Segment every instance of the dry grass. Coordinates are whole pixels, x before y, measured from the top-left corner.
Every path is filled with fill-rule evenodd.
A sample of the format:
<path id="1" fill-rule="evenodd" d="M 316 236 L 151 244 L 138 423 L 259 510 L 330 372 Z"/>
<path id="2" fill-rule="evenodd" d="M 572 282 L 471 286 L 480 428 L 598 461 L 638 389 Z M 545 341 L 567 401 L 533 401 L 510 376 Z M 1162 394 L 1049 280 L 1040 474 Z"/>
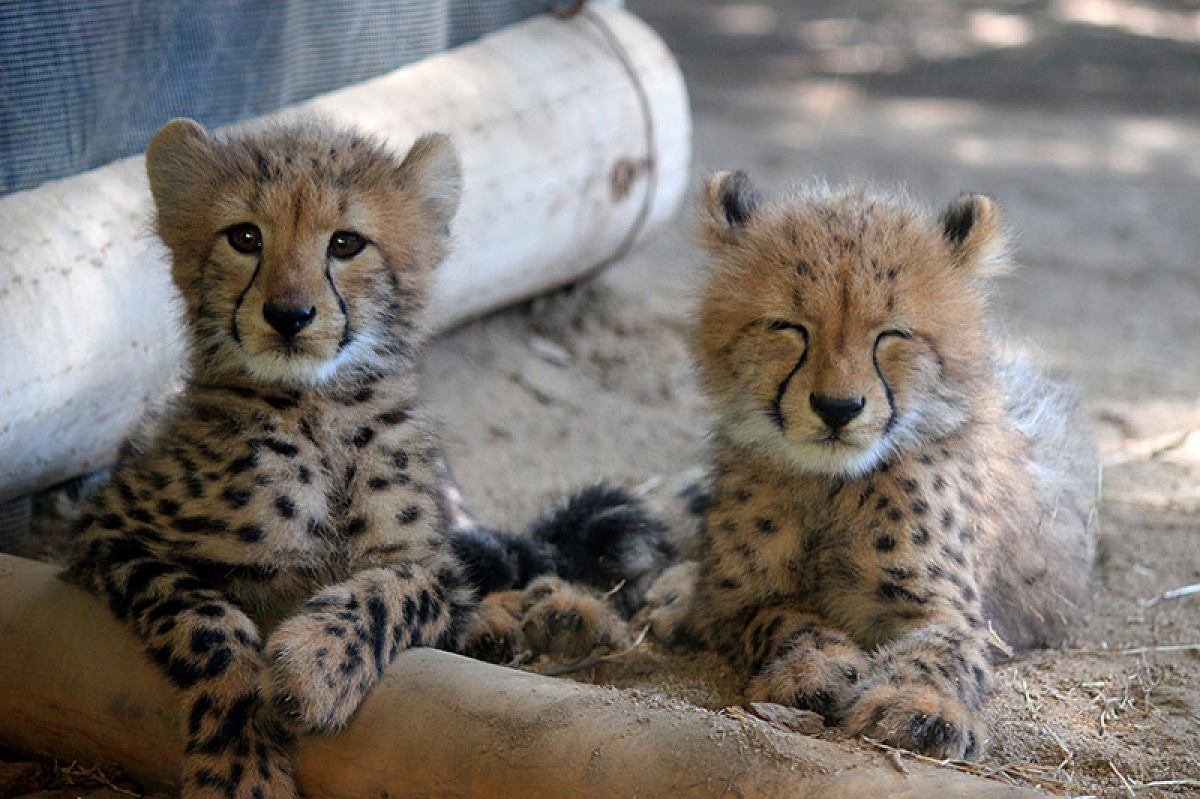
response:
<path id="1" fill-rule="evenodd" d="M 1055 766 L 1031 763 L 1000 763 L 987 758 L 977 761 L 944 760 L 930 757 L 894 747 L 872 738 L 862 738 L 870 745 L 886 753 L 890 761 L 906 772 L 903 762 L 909 760 L 938 766 L 1015 785 L 1031 785 L 1064 796 L 1071 785 L 1071 780 L 1054 776 L 1056 772 L 1060 772 L 1062 764 Z"/>
<path id="2" fill-rule="evenodd" d="M 58 786 L 69 788 L 104 788 L 117 793 L 134 797 L 141 797 L 145 795 L 134 788 L 133 783 L 124 778 L 119 770 L 114 767 L 87 765 L 74 761 L 64 764 L 55 761 L 53 769 L 53 783 Z"/>

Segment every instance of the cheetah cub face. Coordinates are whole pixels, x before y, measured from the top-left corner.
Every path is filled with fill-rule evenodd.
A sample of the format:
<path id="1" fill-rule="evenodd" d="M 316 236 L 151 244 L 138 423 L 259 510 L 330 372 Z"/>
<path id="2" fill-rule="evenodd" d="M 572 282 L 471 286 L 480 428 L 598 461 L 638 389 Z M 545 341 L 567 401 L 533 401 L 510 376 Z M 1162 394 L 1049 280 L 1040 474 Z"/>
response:
<path id="1" fill-rule="evenodd" d="M 371 371 L 394 369 L 407 363 L 419 338 L 431 283 L 430 269 L 445 252 L 448 224 L 459 202 L 460 177 L 457 159 L 445 136 L 429 135 L 418 141 L 403 162 L 371 140 L 318 123 L 266 130 L 263 135 L 220 138 L 190 120 L 175 120 L 157 133 L 146 152 L 150 185 L 159 213 L 156 227 L 173 256 L 173 277 L 186 303 L 199 375 L 241 370 L 255 382 L 308 388 Z"/>
<path id="2" fill-rule="evenodd" d="M 728 434 L 805 472 L 835 477 L 861 477 L 891 456 L 947 434 L 966 421 L 971 394 L 982 369 L 984 278 L 1002 268 L 998 215 L 986 196 L 962 197 L 937 220 L 903 197 L 885 199 L 855 191 L 815 191 L 771 205 L 760 203 L 742 172 L 713 176 L 699 198 L 701 244 L 714 258 L 699 307 L 697 356 L 702 386 L 714 400 Z"/>

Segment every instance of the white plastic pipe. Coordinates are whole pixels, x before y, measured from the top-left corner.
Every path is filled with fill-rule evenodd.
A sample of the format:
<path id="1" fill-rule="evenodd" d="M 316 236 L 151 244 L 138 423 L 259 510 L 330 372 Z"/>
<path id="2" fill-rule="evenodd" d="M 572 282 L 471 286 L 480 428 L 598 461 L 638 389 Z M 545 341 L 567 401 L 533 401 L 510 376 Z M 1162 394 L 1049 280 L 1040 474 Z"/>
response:
<path id="1" fill-rule="evenodd" d="M 454 137 L 464 167 L 465 191 L 455 226 L 456 249 L 439 273 L 435 302 L 439 329 L 571 281 L 612 260 L 662 228 L 679 205 L 688 183 L 691 127 L 685 87 L 676 62 L 654 32 L 622 9 L 595 3 L 570 20 L 541 16 L 371 81 L 319 97 L 285 113 L 319 113 L 385 136 L 402 150 L 424 131 L 447 131 Z M 160 247 L 149 233 L 150 203 L 140 155 L 75 177 L 0 198 L 0 502 L 106 464 L 147 404 L 170 388 L 181 357 L 177 327 L 177 303 Z"/>

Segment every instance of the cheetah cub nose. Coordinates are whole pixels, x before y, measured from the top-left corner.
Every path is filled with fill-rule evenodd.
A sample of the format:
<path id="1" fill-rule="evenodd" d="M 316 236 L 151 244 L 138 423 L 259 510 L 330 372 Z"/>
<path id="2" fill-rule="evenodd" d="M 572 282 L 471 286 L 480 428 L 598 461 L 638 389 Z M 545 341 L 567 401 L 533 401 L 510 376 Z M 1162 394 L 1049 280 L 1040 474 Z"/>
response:
<path id="1" fill-rule="evenodd" d="M 859 415 L 865 405 L 865 398 L 852 398 L 846 399 L 820 396 L 813 394 L 810 398 L 810 405 L 819 418 L 830 428 L 835 431 L 844 426 Z"/>
<path id="2" fill-rule="evenodd" d="M 306 308 L 278 305 L 268 303 L 263 305 L 263 315 L 266 321 L 281 335 L 286 339 L 291 338 L 313 321 L 316 315 L 316 306 Z"/>

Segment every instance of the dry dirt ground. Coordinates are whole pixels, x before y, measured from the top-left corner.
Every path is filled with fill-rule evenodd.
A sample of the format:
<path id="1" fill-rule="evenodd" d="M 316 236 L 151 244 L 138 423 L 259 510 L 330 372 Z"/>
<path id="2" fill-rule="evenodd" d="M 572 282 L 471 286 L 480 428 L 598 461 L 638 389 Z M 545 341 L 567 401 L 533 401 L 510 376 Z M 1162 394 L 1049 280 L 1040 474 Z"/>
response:
<path id="1" fill-rule="evenodd" d="M 1067 649 L 1037 653 L 1003 664 L 988 712 L 994 735 L 980 771 L 1063 795 L 1164 797 L 1200 794 L 1200 595 L 1147 603 L 1165 591 L 1200 582 L 1200 263 L 1200 12 L 1194 2 L 1071 0 L 1052 2 L 708 2 L 700 0 L 639 0 L 628 4 L 658 29 L 679 56 L 694 99 L 696 172 L 743 167 L 767 190 L 812 176 L 903 182 L 938 205 L 966 190 L 987 192 L 998 200 L 1017 235 L 1018 274 L 1003 283 L 1000 313 L 1014 331 L 1040 344 L 1050 368 L 1083 384 L 1105 467 L 1095 609 Z M 428 392 L 446 416 L 448 449 L 466 494 L 483 519 L 515 527 L 572 487 L 603 477 L 641 490 L 652 505 L 686 530 L 679 492 L 703 466 L 706 409 L 692 382 L 687 350 L 690 308 L 701 261 L 688 242 L 687 213 L 668 234 L 586 284 L 470 324 L 436 342 L 427 365 Z M 676 694 L 699 705 L 718 707 L 736 701 L 737 680 L 714 658 L 689 658 L 646 647 L 577 676 Z"/>

